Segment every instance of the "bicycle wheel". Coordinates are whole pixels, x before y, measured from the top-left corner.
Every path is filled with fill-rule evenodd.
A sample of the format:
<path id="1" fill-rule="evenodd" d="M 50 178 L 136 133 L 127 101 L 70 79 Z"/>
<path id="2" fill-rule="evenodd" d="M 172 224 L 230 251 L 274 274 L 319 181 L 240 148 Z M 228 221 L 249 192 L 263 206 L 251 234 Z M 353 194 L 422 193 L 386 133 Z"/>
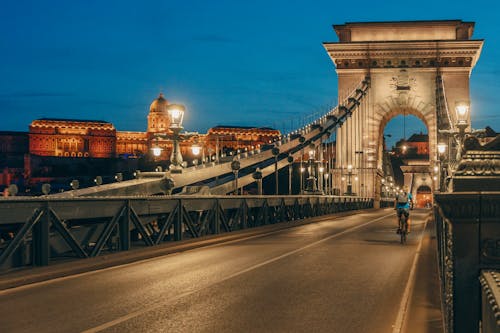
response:
<path id="1" fill-rule="evenodd" d="M 401 244 L 405 244 L 406 242 L 407 231 L 407 227 L 406 218 L 404 214 L 402 214 L 400 220 L 401 231 L 400 236 L 400 240 Z"/>

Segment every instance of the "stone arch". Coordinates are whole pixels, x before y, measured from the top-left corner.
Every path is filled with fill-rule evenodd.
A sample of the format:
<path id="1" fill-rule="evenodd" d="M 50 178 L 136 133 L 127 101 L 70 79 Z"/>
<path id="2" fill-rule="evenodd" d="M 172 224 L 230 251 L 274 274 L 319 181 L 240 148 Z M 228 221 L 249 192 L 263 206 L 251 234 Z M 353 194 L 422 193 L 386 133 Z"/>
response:
<path id="1" fill-rule="evenodd" d="M 433 190 L 432 186 L 428 184 L 421 183 L 417 186 L 415 186 L 415 190 L 411 193 L 414 199 L 414 205 L 417 207 L 421 208 L 426 206 L 424 201 L 423 205 L 422 203 L 422 199 L 432 204 L 433 200 L 432 192 Z M 420 197 L 421 193 L 419 192 L 423 189 L 429 189 L 429 194 L 426 192 L 424 192 L 424 198 Z"/>
<path id="2" fill-rule="evenodd" d="M 377 162 L 377 168 L 382 169 L 383 139 L 383 131 L 390 120 L 399 115 L 411 115 L 415 116 L 422 121 L 427 128 L 429 139 L 429 157 L 430 161 L 434 160 L 435 158 L 437 143 L 437 122 L 435 109 L 434 105 L 426 103 L 421 99 L 413 96 L 410 93 L 405 100 L 397 99 L 389 96 L 383 103 L 380 103 L 375 106 L 375 112 L 373 120 L 378 128 L 378 133 L 375 134 L 374 142 L 377 142 L 376 150 Z"/>

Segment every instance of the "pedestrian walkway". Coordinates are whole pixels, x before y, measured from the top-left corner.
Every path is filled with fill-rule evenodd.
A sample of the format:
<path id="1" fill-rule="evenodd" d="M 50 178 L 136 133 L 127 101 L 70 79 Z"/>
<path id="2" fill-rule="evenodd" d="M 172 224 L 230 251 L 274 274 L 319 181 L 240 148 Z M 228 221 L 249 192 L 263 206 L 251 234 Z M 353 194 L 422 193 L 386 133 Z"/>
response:
<path id="1" fill-rule="evenodd" d="M 403 333 L 444 333 L 440 294 L 441 295 L 437 261 L 437 244 L 435 224 L 433 218 L 427 224 L 420 253 L 415 276 L 415 282 L 409 303 Z"/>

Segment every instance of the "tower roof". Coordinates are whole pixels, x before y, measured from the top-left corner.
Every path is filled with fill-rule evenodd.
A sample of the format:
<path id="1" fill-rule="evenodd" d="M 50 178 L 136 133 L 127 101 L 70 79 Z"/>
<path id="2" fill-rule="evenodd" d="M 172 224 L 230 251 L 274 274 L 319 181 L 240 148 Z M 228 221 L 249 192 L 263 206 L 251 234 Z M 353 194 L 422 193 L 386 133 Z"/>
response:
<path id="1" fill-rule="evenodd" d="M 167 105 L 169 104 L 167 100 L 164 97 L 163 93 L 160 93 L 158 97 L 154 100 L 153 101 L 150 106 L 150 112 L 155 112 L 166 113 L 167 111 Z"/>

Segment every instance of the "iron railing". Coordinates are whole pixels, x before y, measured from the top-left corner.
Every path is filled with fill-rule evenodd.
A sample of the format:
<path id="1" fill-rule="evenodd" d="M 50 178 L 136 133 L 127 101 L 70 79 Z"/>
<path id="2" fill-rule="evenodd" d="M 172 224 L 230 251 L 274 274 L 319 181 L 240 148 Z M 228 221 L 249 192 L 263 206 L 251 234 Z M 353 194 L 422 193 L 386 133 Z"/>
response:
<path id="1" fill-rule="evenodd" d="M 369 198 L 330 196 L 151 196 L 145 197 L 70 198 L 8 198 L 0 200 L 0 229 L 4 241 L 0 246 L 0 271 L 13 267 L 29 265 L 42 266 L 60 258 L 74 257 L 79 258 L 95 257 L 103 253 L 129 250 L 133 246 L 154 246 L 164 242 L 195 238 L 281 222 L 287 222 L 345 211 L 373 207 L 373 200 Z"/>
<path id="2" fill-rule="evenodd" d="M 481 321 L 481 333 L 491 333 L 500 332 L 500 271 L 485 270 L 481 272 L 480 280 L 481 286 L 481 295 L 482 301 L 481 308 L 482 312 Z"/>
<path id="3" fill-rule="evenodd" d="M 484 276 L 483 271 L 500 271 L 500 235 L 499 230 L 500 192 L 455 192 L 435 194 L 436 203 L 435 218 L 437 231 L 438 253 L 438 263 L 441 286 L 441 296 L 445 333 L 466 333 L 479 331 L 481 318 L 489 318 L 489 314 L 481 313 L 481 302 L 489 302 L 493 299 L 486 292 L 481 295 L 480 276 Z M 496 297 L 495 301 L 500 303 L 500 299 Z M 480 300 L 485 296 L 489 299 Z M 484 289 L 484 279 L 481 280 Z"/>

